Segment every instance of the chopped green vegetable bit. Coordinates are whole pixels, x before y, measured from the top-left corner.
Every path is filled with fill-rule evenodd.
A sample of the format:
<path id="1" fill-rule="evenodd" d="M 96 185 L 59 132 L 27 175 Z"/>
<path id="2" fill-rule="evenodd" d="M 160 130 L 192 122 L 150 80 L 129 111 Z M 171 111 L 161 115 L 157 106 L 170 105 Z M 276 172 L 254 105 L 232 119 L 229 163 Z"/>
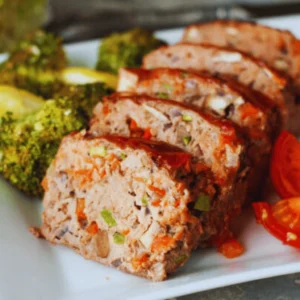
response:
<path id="1" fill-rule="evenodd" d="M 169 95 L 166 93 L 162 92 L 158 92 L 157 94 L 156 92 L 156 97 L 160 98 L 161 99 L 169 99 Z"/>
<path id="2" fill-rule="evenodd" d="M 149 31 L 144 29 L 137 28 L 125 32 L 112 34 L 104 38 L 100 46 L 98 56 L 97 69 L 103 71 L 118 74 L 119 68 L 125 67 L 132 68 L 136 68 L 141 66 L 143 58 L 146 54 L 159 47 L 166 44 L 164 42 L 155 38 L 153 34 Z"/>
<path id="3" fill-rule="evenodd" d="M 193 120 L 192 116 L 184 114 L 182 116 L 182 120 L 188 122 L 192 121 Z"/>
<path id="4" fill-rule="evenodd" d="M 103 146 L 99 146 L 101 147 L 94 147 L 90 148 L 89 153 L 92 156 L 98 156 L 105 157 L 107 155 L 107 151 L 105 147 Z"/>
<path id="5" fill-rule="evenodd" d="M 141 201 L 143 205 L 143 206 L 147 206 L 148 204 L 148 198 L 146 194 L 144 194 Z"/>
<path id="6" fill-rule="evenodd" d="M 126 159 L 127 155 L 125 153 L 121 153 L 120 156 L 120 157 L 122 160 Z"/>
<path id="7" fill-rule="evenodd" d="M 194 208 L 195 209 L 201 211 L 209 211 L 210 209 L 210 198 L 209 196 L 202 193 L 198 198 L 195 203 Z"/>
<path id="8" fill-rule="evenodd" d="M 116 232 L 115 234 L 114 232 L 113 239 L 116 244 L 124 244 L 125 242 L 125 236 L 122 234 L 118 232 Z"/>
<path id="9" fill-rule="evenodd" d="M 191 140 L 191 137 L 189 136 L 185 136 L 187 137 L 183 137 L 183 141 L 185 145 L 188 145 Z"/>
<path id="10" fill-rule="evenodd" d="M 106 209 L 105 209 L 101 211 L 101 215 L 104 220 L 109 227 L 112 227 L 117 225 L 117 224 L 110 211 Z"/>
<path id="11" fill-rule="evenodd" d="M 173 89 L 173 88 L 170 84 L 166 83 L 164 83 L 162 84 L 165 89 L 169 91 L 172 91 Z"/>
<path id="12" fill-rule="evenodd" d="M 175 257 L 175 262 L 176 264 L 180 264 L 184 262 L 188 257 L 187 255 L 182 254 L 182 255 L 177 256 L 179 257 Z"/>

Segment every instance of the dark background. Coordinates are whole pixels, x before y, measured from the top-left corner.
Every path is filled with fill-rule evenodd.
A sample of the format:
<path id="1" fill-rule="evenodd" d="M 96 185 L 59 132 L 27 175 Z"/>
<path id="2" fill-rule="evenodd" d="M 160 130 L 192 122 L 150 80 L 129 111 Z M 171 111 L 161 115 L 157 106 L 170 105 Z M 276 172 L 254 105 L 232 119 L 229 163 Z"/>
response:
<path id="1" fill-rule="evenodd" d="M 62 35 L 66 41 L 71 41 L 95 38 L 100 37 L 113 31 L 119 31 L 138 26 L 149 28 L 153 30 L 183 26 L 195 22 L 203 21 L 218 18 L 228 18 L 249 19 L 259 17 L 264 17 L 300 13 L 300 0 L 238 0 L 145 0 L 108 0 L 104 1 L 100 0 L 50 0 L 49 5 L 48 23 L 46 28 Z"/>

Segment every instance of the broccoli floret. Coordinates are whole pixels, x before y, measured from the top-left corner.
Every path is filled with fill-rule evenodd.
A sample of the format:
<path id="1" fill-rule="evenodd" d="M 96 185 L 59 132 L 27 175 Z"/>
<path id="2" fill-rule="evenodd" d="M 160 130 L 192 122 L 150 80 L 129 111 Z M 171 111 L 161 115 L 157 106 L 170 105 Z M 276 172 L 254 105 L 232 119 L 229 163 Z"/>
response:
<path id="1" fill-rule="evenodd" d="M 46 33 L 40 30 L 28 36 L 25 40 L 21 41 L 16 49 L 11 53 L 9 57 L 0 67 L 0 83 L 13 85 L 19 88 L 25 89 L 45 98 L 50 98 L 57 85 L 61 84 L 57 80 L 59 71 L 67 65 L 66 55 L 63 48 L 61 39 L 50 33 Z"/>
<path id="2" fill-rule="evenodd" d="M 0 173 L 9 181 L 20 190 L 31 196 L 42 196 L 42 188 L 40 184 L 45 174 L 47 169 L 55 155 L 59 146 L 62 137 L 72 131 L 84 128 L 87 124 L 88 120 L 73 102 L 65 98 L 61 98 L 56 100 L 50 100 L 44 103 L 42 107 L 38 112 L 28 115 L 22 119 L 17 120 L 13 120 L 9 113 L 4 117 L 0 118 Z"/>
<path id="3" fill-rule="evenodd" d="M 87 127 L 94 106 L 101 100 L 103 96 L 108 94 L 111 90 L 101 83 L 96 83 L 77 86 L 66 85 L 57 92 L 55 100 L 47 100 L 38 111 L 17 120 L 12 119 L 12 114 L 7 114 L 0 119 L 0 173 L 9 181 L 20 190 L 31 196 L 42 196 L 42 189 L 40 184 L 45 174 L 47 169 L 55 155 L 59 146 L 62 137 L 71 132 Z"/>
<path id="4" fill-rule="evenodd" d="M 92 112 L 94 107 L 98 102 L 102 100 L 102 97 L 109 94 L 113 92 L 112 88 L 108 88 L 104 83 L 96 82 L 98 83 L 93 83 L 82 85 L 72 85 L 68 84 L 62 85 L 60 89 L 54 94 L 54 98 L 61 97 L 66 97 L 72 101 L 77 103 L 80 105 L 81 109 L 85 115 L 85 116 L 90 117 L 92 116 Z"/>
<path id="5" fill-rule="evenodd" d="M 101 44 L 99 49 L 98 60 L 97 64 L 96 69 L 117 74 L 119 68 L 124 67 L 138 67 L 142 64 L 142 60 L 145 55 L 151 51 L 165 44 L 165 42 L 155 38 L 151 32 L 144 29 L 137 28 L 123 33 L 116 33 L 104 38 Z"/>

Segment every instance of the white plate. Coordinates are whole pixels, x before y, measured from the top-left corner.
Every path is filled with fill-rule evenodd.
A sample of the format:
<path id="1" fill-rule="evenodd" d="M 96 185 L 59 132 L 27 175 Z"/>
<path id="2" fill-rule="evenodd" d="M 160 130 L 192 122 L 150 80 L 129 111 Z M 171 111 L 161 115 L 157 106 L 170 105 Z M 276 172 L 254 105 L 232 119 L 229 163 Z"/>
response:
<path id="1" fill-rule="evenodd" d="M 41 207 L 39 201 L 26 199 L 22 194 L 0 179 L 0 300 L 47 300 L 132 299 L 163 299 L 247 281 L 296 272 L 300 271 L 300 252 L 283 245 L 271 236 L 260 226 L 256 224 L 251 209 L 242 216 L 239 228 L 238 237 L 246 246 L 247 252 L 242 256 L 233 260 L 228 260 L 224 258 L 214 250 L 204 250 L 194 253 L 190 261 L 167 281 L 158 283 L 153 283 L 144 279 L 122 273 L 118 271 L 84 259 L 69 249 L 59 246 L 55 247 L 44 241 L 36 239 L 28 231 L 26 227 L 39 224 Z M 66 46 L 71 65 L 81 65 L 94 66 L 97 54 L 98 42 L 92 41 Z M 263 20 L 266 24 L 282 28 L 287 28 L 300 37 L 300 16 Z M 160 31 L 157 35 L 171 43 L 178 41 L 183 29 Z"/>

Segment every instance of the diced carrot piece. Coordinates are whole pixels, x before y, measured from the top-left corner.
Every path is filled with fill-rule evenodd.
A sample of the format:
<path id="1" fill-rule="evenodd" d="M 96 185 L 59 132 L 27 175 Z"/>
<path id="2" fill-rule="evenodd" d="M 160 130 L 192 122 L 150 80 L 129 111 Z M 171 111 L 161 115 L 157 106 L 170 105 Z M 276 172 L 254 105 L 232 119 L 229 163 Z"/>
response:
<path id="1" fill-rule="evenodd" d="M 93 235 L 97 234 L 97 233 L 99 229 L 97 224 L 94 220 L 87 228 L 86 231 L 91 234 Z"/>
<path id="2" fill-rule="evenodd" d="M 160 199 L 155 199 L 157 200 L 153 200 L 151 203 L 153 207 L 154 205 L 156 207 L 160 205 L 161 201 Z"/>
<path id="3" fill-rule="evenodd" d="M 85 212 L 84 214 L 85 204 L 85 199 L 83 198 L 79 198 L 77 199 L 76 214 L 79 222 L 87 219 Z"/>
<path id="4" fill-rule="evenodd" d="M 218 252 L 222 253 L 226 258 L 235 258 L 243 254 L 245 250 L 245 249 L 237 240 L 233 239 L 232 239 L 225 242 L 218 248 Z"/>
<path id="5" fill-rule="evenodd" d="M 163 189 L 161 189 L 156 187 L 152 185 L 148 185 L 148 188 L 152 191 L 163 197 L 164 195 L 165 197 L 166 191 Z"/>
<path id="6" fill-rule="evenodd" d="M 134 268 L 134 269 L 138 269 L 141 265 L 147 262 L 148 262 L 149 258 L 150 257 L 146 254 L 143 254 L 143 255 L 137 258 L 133 259 L 132 264 Z"/>
<path id="7" fill-rule="evenodd" d="M 122 234 L 126 236 L 127 235 L 130 233 L 130 229 L 126 229 L 122 231 Z"/>
<path id="8" fill-rule="evenodd" d="M 177 199 L 174 204 L 174 207 L 178 207 L 180 205 L 180 201 L 181 200 Z"/>
<path id="9" fill-rule="evenodd" d="M 165 235 L 166 236 L 156 236 L 153 240 L 151 247 L 151 250 L 154 251 L 160 252 L 162 251 L 169 250 L 172 245 L 174 245 L 175 241 L 175 240 L 173 237 Z"/>

